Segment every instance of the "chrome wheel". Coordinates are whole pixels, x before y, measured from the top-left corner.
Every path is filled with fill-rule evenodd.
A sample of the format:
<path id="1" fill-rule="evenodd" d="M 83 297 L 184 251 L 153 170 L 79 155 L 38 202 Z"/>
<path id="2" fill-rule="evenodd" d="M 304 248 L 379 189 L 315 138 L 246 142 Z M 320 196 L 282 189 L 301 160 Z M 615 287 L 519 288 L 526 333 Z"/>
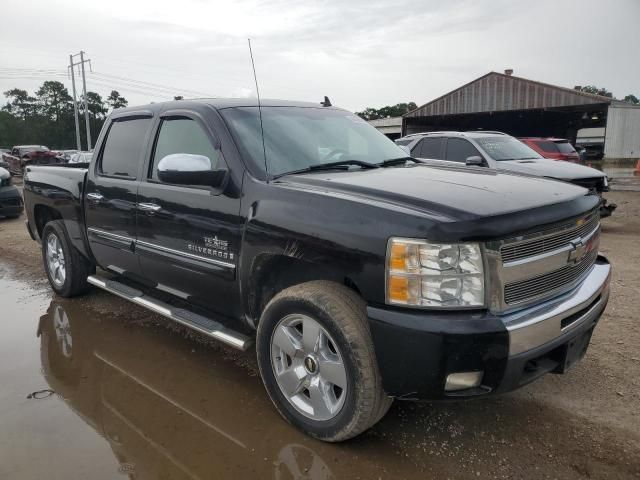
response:
<path id="1" fill-rule="evenodd" d="M 66 275 L 65 258 L 61 243 L 57 235 L 52 233 L 47 236 L 47 246 L 46 253 L 47 265 L 51 279 L 55 284 L 56 286 L 60 287 L 65 284 Z"/>
<path id="2" fill-rule="evenodd" d="M 325 329 L 315 320 L 305 315 L 291 314 L 279 321 L 274 330 L 271 339 L 271 362 L 276 381 L 281 391 L 293 407 L 304 416 L 317 421 L 325 421 L 334 418 L 344 405 L 347 392 L 347 376 L 344 362 L 336 343 Z"/>

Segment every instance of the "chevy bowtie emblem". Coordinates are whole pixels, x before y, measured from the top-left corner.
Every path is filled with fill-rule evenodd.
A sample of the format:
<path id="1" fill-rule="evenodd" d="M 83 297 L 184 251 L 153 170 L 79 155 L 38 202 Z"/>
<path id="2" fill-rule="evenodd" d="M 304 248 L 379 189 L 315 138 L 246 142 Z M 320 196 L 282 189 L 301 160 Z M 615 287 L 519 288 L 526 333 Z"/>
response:
<path id="1" fill-rule="evenodd" d="M 587 246 L 580 240 L 576 240 L 578 241 L 571 242 L 572 248 L 569 252 L 567 263 L 577 263 L 581 261 L 584 257 L 587 252 Z"/>

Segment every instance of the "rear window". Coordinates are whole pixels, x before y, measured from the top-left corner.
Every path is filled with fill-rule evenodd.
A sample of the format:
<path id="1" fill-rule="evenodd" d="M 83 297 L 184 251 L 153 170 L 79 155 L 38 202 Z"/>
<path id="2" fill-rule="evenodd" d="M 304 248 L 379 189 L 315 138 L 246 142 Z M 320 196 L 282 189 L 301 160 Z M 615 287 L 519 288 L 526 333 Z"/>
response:
<path id="1" fill-rule="evenodd" d="M 570 143 L 565 141 L 566 142 L 555 142 L 555 144 L 558 149 L 560 153 L 568 154 L 572 153 L 576 153 L 576 151 L 574 148 Z"/>
<path id="2" fill-rule="evenodd" d="M 146 137 L 147 131 L 151 122 L 150 118 L 137 118 L 129 120 L 122 120 L 113 122 L 109 130 L 105 143 L 100 164 L 100 173 L 109 176 L 137 177 L 139 166 L 142 159 L 142 151 L 146 144 Z"/>
<path id="3" fill-rule="evenodd" d="M 555 142 L 551 141 L 535 141 L 534 143 L 542 150 L 545 152 L 550 153 L 559 153 L 560 151 L 558 147 Z"/>

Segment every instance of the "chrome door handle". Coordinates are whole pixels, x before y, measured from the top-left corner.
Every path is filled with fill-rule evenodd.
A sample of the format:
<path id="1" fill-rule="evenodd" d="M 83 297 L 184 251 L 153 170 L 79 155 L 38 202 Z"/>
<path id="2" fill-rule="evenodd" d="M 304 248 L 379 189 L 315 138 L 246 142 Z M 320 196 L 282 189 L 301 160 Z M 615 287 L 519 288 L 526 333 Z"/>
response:
<path id="1" fill-rule="evenodd" d="M 92 192 L 87 194 L 87 200 L 89 200 L 91 202 L 96 203 L 101 202 L 104 198 L 104 196 L 99 193 Z"/>
<path id="2" fill-rule="evenodd" d="M 148 214 L 148 215 L 152 215 L 161 210 L 162 207 L 156 204 L 150 203 L 138 203 L 137 206 L 139 210 L 144 212 Z"/>

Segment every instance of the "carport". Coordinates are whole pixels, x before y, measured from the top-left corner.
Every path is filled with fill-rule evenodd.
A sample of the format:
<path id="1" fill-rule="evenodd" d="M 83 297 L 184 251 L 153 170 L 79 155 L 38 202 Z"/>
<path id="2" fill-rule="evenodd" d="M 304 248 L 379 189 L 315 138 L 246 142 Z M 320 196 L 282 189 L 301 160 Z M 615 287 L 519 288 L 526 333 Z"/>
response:
<path id="1" fill-rule="evenodd" d="M 578 129 L 590 127 L 605 127 L 608 109 L 613 100 L 608 97 L 586 93 L 573 89 L 565 88 L 513 76 L 511 70 L 506 70 L 504 74 L 491 72 L 403 115 L 402 134 L 449 130 L 461 131 L 472 130 L 497 130 L 516 136 L 552 136 L 566 138 L 575 143 Z"/>

